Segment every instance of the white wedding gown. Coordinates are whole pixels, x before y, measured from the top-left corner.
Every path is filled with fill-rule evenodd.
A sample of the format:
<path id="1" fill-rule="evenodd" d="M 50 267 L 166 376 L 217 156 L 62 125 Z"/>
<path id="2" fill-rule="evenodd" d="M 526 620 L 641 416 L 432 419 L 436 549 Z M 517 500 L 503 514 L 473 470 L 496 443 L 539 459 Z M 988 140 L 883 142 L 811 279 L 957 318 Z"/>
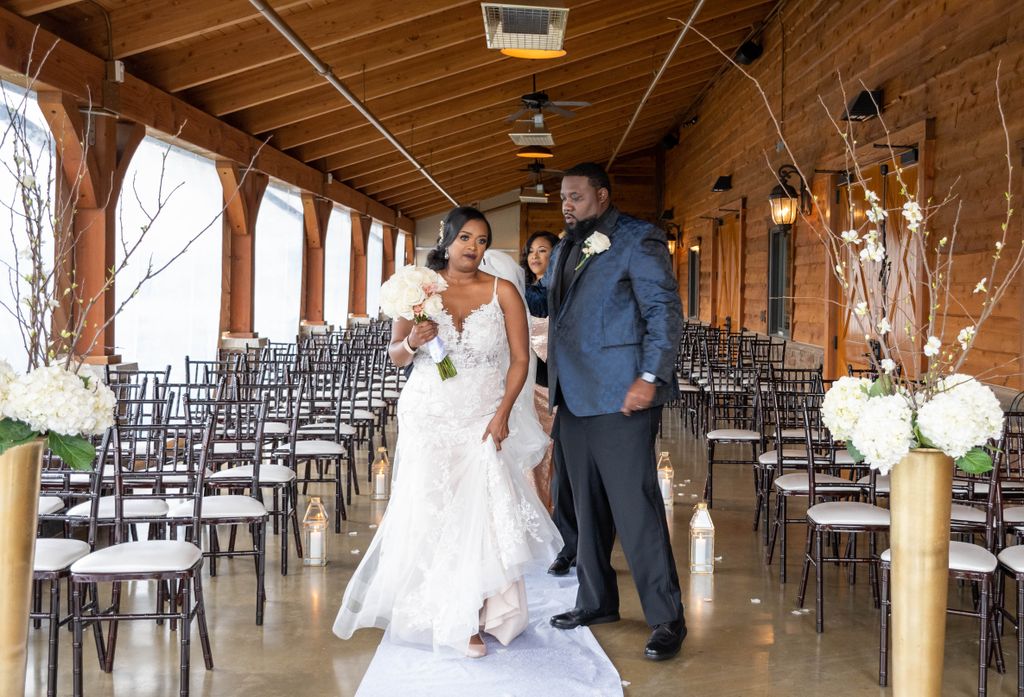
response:
<path id="1" fill-rule="evenodd" d="M 522 579 L 524 566 L 535 560 L 550 560 L 562 545 L 561 538 L 525 475 L 542 457 L 550 441 L 539 425 L 531 399 L 518 399 L 509 422 L 510 433 L 499 451 L 482 436 L 503 395 L 509 356 L 503 313 L 496 296 L 466 317 L 461 335 L 446 311 L 438 319 L 439 333 L 459 374 L 443 382 L 426 350 L 416 352 L 414 369 L 398 400 L 398 427 L 393 494 L 383 521 L 347 588 L 333 630 L 346 639 L 359 627 L 388 628 L 393 641 L 465 651 L 470 637 L 482 629 L 507 645 L 527 625 L 527 605 Z"/>

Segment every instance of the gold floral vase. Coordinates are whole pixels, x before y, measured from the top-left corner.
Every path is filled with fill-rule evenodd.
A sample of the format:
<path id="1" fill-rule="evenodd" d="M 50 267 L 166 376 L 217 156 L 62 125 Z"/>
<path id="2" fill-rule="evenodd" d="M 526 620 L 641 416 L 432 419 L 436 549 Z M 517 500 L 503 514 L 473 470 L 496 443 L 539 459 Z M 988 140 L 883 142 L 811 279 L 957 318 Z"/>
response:
<path id="1" fill-rule="evenodd" d="M 41 462 L 45 441 L 39 440 L 10 448 L 0 456 L 0 695 L 7 697 L 19 697 L 24 694 L 34 549 L 37 523 Z"/>
<path id="2" fill-rule="evenodd" d="M 941 697 L 946 623 L 952 478 L 953 464 L 952 459 L 939 450 L 917 449 L 907 454 L 892 470 L 890 503 L 891 511 L 891 578 L 892 686 L 895 697 Z"/>

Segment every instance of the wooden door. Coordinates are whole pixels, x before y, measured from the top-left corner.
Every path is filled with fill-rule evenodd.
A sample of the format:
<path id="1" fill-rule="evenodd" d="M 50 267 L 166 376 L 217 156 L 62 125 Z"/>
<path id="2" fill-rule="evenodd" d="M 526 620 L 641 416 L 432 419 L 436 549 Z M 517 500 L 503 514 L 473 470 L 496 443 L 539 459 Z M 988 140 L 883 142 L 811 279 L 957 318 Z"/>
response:
<path id="1" fill-rule="evenodd" d="M 918 168 L 916 164 L 902 165 L 902 171 L 897 177 L 895 161 L 887 160 L 861 170 L 865 186 L 883 199 L 883 207 L 890 213 L 883 224 L 886 261 L 883 265 L 870 264 L 866 267 L 885 275 L 886 313 L 893 328 L 887 339 L 888 347 L 900 349 L 906 356 L 911 356 L 914 349 L 906 330 L 907 320 L 918 316 L 921 308 L 917 307 L 911 289 L 899 286 L 898 279 L 914 283 L 921 260 L 912 253 L 900 255 L 908 233 L 901 211 L 905 198 L 902 193 L 903 186 L 913 193 L 918 190 Z M 857 368 L 866 368 L 870 365 L 868 348 L 864 340 L 865 333 L 870 333 L 866 318 L 858 317 L 845 302 L 839 312 L 835 342 L 837 368 L 842 372 L 847 365 Z M 850 186 L 840 182 L 836 194 L 839 226 L 835 233 L 856 228 L 862 236 L 875 226 L 866 220 L 865 213 L 867 209 L 863 188 L 858 185 Z M 854 289 L 853 305 L 865 297 L 866 289 L 862 286 Z M 850 250 L 846 264 L 861 263 L 856 256 L 859 247 Z M 913 375 L 913 366 L 904 366 Z"/>
<path id="2" fill-rule="evenodd" d="M 738 331 L 743 324 L 742 309 L 742 251 L 743 243 L 740 212 L 730 213 L 720 219 L 714 238 L 716 246 L 715 255 L 715 307 L 713 311 L 714 322 L 719 326 L 725 326 L 728 317 L 732 331 Z"/>

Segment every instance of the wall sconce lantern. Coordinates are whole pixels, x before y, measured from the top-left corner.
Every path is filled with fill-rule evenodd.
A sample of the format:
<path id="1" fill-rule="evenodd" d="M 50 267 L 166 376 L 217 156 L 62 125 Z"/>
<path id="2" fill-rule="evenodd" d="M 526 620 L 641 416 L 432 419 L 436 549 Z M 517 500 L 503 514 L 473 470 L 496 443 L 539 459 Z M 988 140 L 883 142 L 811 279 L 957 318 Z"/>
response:
<path id="1" fill-rule="evenodd" d="M 861 91 L 853 101 L 848 106 L 841 118 L 842 120 L 855 121 L 859 122 L 869 120 L 878 116 L 884 111 L 883 102 L 885 92 L 881 89 L 870 91 Z"/>
<path id="2" fill-rule="evenodd" d="M 666 231 L 667 244 L 670 255 L 674 258 L 678 242 L 681 238 L 681 226 L 671 221 L 674 217 L 674 207 L 663 211 L 659 219 Z"/>
<path id="3" fill-rule="evenodd" d="M 791 165 L 784 165 L 779 168 L 777 176 L 779 184 L 773 188 L 768 197 L 771 208 L 771 214 L 774 225 L 792 226 L 797 218 L 798 213 L 809 214 L 811 210 L 810 196 L 803 178 L 795 167 Z M 788 178 L 795 175 L 798 179 L 800 187 L 799 192 L 787 183 Z"/>
<path id="4" fill-rule="evenodd" d="M 732 189 L 731 179 L 731 175 L 722 175 L 717 178 L 712 188 L 712 192 L 724 192 Z"/>

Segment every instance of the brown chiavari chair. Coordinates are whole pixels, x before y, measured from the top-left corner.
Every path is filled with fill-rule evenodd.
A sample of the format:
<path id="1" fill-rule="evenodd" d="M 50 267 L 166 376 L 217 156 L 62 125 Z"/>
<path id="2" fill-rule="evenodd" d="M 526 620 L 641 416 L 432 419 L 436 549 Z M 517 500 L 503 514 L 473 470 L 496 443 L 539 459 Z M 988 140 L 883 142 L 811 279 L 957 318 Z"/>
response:
<path id="1" fill-rule="evenodd" d="M 179 694 L 184 697 L 188 696 L 192 618 L 197 619 L 206 669 L 211 671 L 213 664 L 207 629 L 201 579 L 202 552 L 194 542 L 200 540 L 205 458 L 212 433 L 214 417 L 210 416 L 201 430 L 184 426 L 156 425 L 115 427 L 113 454 L 115 461 L 115 544 L 91 553 L 71 565 L 74 643 L 73 694 L 78 697 L 83 694 L 82 637 L 85 626 L 105 621 L 111 623 L 102 667 L 107 672 L 112 672 L 116 648 L 118 622 L 123 621 L 172 620 L 180 634 Z M 129 501 L 136 499 L 157 499 L 165 495 L 164 475 L 175 477 L 173 488 L 191 511 L 181 521 L 187 527 L 185 540 L 153 539 L 142 541 L 126 541 L 126 524 L 136 521 L 125 516 Z M 133 581 L 157 581 L 159 595 L 165 584 L 174 588 L 170 610 L 165 611 L 162 605 L 156 612 L 124 612 L 121 608 L 121 585 Z M 118 440 L 126 431 L 132 431 L 134 439 L 166 444 L 164 448 L 147 448 L 141 451 L 147 462 L 143 472 L 134 471 L 134 460 L 126 463 Z M 110 607 L 88 613 L 82 599 L 85 588 L 98 583 L 110 583 L 113 588 Z M 166 522 L 153 517 L 152 523 Z"/>
<path id="2" fill-rule="evenodd" d="M 713 474 L 715 465 L 725 464 L 750 466 L 754 481 L 755 499 L 755 515 L 754 526 L 756 530 L 761 508 L 761 484 L 757 470 L 757 458 L 764 449 L 764 439 L 762 426 L 761 393 L 757 371 L 743 369 L 723 369 L 712 364 L 707 385 L 709 396 L 706 439 L 707 445 L 707 473 L 704 490 L 704 497 L 710 509 L 713 504 Z M 723 446 L 730 446 L 741 450 L 749 448 L 749 457 L 721 457 L 718 450 Z"/>

